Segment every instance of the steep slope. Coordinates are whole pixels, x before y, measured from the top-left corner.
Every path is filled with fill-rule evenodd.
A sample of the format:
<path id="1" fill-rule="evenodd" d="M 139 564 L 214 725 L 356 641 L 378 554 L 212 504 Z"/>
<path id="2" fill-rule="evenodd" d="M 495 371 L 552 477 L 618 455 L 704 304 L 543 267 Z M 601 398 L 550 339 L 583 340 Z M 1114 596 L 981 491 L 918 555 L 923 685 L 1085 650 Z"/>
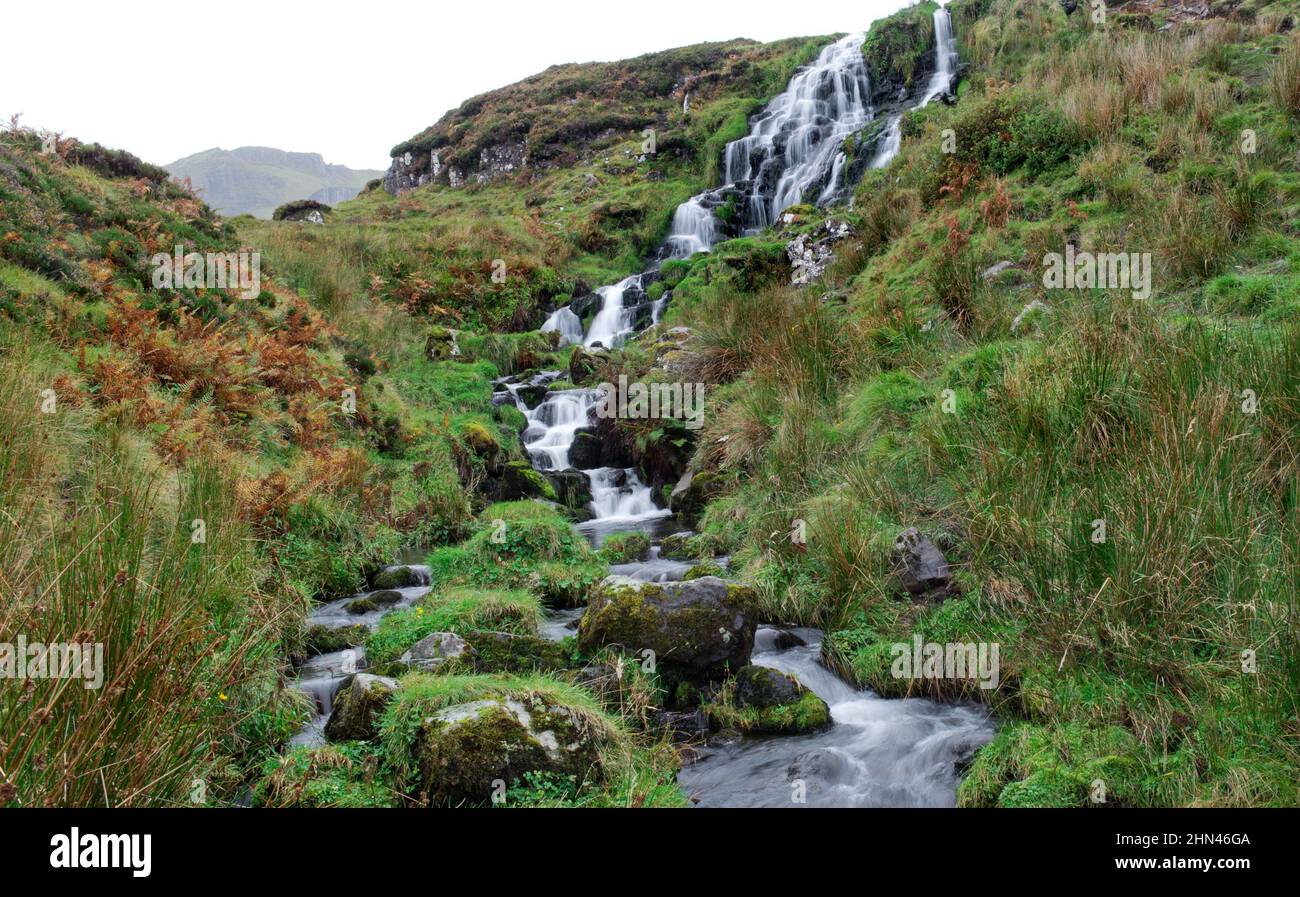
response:
<path id="1" fill-rule="evenodd" d="M 371 170 L 354 170 L 342 165 L 328 164 L 316 153 L 288 152 L 272 148 L 248 146 L 229 150 L 214 148 L 179 159 L 163 167 L 176 179 L 188 179 L 196 192 L 214 211 L 227 216 L 248 214 L 261 218 L 270 218 L 275 208 L 287 202 L 308 199 L 331 205 L 351 199 L 361 191 L 367 182 L 381 176 L 382 172 Z"/>
<path id="2" fill-rule="evenodd" d="M 964 805 L 1296 805 L 1297 627 L 1300 461 L 1297 207 L 1300 187 L 1294 148 L 1300 121 L 1300 46 L 1292 32 L 1295 3 L 1215 7 L 1215 17 L 1153 2 L 1110 7 L 1104 21 L 1031 0 L 956 0 L 949 6 L 966 71 L 955 106 L 935 103 L 902 118 L 900 155 L 860 184 L 853 207 L 825 212 L 797 206 L 778 229 L 716 246 L 713 254 L 664 266 L 664 285 L 674 292 L 662 326 L 693 329 L 684 346 L 653 330 L 619 360 L 629 380 L 696 378 L 711 385 L 705 426 L 697 437 L 654 421 L 619 421 L 646 472 L 670 484 L 684 460 L 676 442 L 693 440 L 691 500 L 707 502 L 700 529 L 759 585 L 764 618 L 827 628 L 824 658 L 842 673 L 881 692 L 985 700 L 1002 716 L 1001 734 L 978 754 L 959 795 Z M 896 662 L 916 637 L 925 645 L 1000 647 L 1000 678 L 991 687 L 970 672 L 903 675 Z M 898 537 L 910 526 L 932 539 L 952 563 L 949 591 L 912 601 L 900 577 Z"/>

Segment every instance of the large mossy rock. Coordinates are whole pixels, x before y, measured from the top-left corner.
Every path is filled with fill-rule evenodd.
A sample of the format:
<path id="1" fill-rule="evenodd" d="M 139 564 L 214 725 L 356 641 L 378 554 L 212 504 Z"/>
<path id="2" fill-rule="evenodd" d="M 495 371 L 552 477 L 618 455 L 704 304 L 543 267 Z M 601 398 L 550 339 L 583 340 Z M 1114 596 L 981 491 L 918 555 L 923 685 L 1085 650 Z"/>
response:
<path id="1" fill-rule="evenodd" d="M 534 498 L 542 498 L 552 501 L 558 500 L 556 491 L 549 481 L 526 461 L 511 461 L 502 465 L 498 486 L 493 492 L 491 497 L 497 501 L 513 501 Z"/>
<path id="2" fill-rule="evenodd" d="M 749 663 L 756 625 L 750 610 L 755 604 L 754 589 L 716 577 L 705 577 L 687 582 L 641 583 L 622 577 L 608 577 L 594 593 L 579 625 L 579 647 L 589 654 L 604 646 L 618 646 L 638 654 L 647 649 L 654 651 L 656 663 L 662 670 L 686 681 L 699 682 L 719 679 Z"/>
<path id="3" fill-rule="evenodd" d="M 397 687 L 396 681 L 390 678 L 363 673 L 357 673 L 340 689 L 335 697 L 331 715 L 325 726 L 325 736 L 331 741 L 368 740 L 376 737 L 379 719 Z"/>
<path id="4" fill-rule="evenodd" d="M 415 747 L 421 779 L 421 790 L 430 806 L 490 803 L 498 782 L 511 783 L 530 771 L 575 777 L 578 782 L 600 778 L 602 773 L 597 732 L 584 712 L 534 696 L 530 698 L 501 697 L 479 700 L 447 707 L 432 714 L 423 722 Z"/>
<path id="5" fill-rule="evenodd" d="M 710 719 L 721 726 L 758 734 L 800 734 L 824 729 L 832 723 L 828 704 L 792 677 L 775 669 L 754 665 L 741 668 L 718 700 L 707 708 Z"/>
<path id="6" fill-rule="evenodd" d="M 582 515 L 590 516 L 586 509 L 592 500 L 591 483 L 587 475 L 578 469 L 567 469 L 560 471 L 547 472 L 545 475 L 555 491 L 557 502 L 570 510 Z"/>
<path id="7" fill-rule="evenodd" d="M 387 567 L 375 576 L 372 583 L 374 590 L 388 590 L 427 585 L 429 584 L 429 575 L 426 569 L 420 567 L 402 565 Z"/>
<path id="8" fill-rule="evenodd" d="M 545 672 L 565 669 L 571 665 L 570 659 L 560 644 L 538 636 L 492 631 L 473 631 L 465 634 L 464 638 L 473 652 L 473 667 L 477 673 L 514 673 Z"/>

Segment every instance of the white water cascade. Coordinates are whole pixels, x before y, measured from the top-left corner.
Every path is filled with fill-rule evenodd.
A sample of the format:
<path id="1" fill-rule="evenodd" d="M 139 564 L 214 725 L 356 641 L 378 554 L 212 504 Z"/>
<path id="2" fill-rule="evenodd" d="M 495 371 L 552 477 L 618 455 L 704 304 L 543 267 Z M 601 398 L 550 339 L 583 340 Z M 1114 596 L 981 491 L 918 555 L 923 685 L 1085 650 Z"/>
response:
<path id="1" fill-rule="evenodd" d="M 597 343 L 606 348 L 614 348 L 620 345 L 625 338 L 633 332 L 631 313 L 625 306 L 624 297 L 629 288 L 640 289 L 642 275 L 637 274 L 629 277 L 615 284 L 601 287 L 596 291 L 602 298 L 601 307 L 582 342 L 589 347 Z"/>
<path id="2" fill-rule="evenodd" d="M 725 177 L 728 184 L 754 181 L 745 212 L 745 227 L 751 231 L 772 225 L 783 210 L 799 203 L 815 187 L 818 200 L 833 197 L 839 186 L 837 182 L 844 160 L 843 145 L 845 138 L 861 129 L 873 119 L 869 84 L 861 48 L 866 35 L 857 32 L 826 47 L 814 63 L 794 76 L 785 92 L 772 100 L 753 122 L 749 135 L 727 145 L 725 152 Z"/>
<path id="3" fill-rule="evenodd" d="M 539 329 L 543 332 L 556 331 L 560 333 L 560 346 L 571 345 L 583 342 L 584 334 L 581 321 L 568 305 L 562 305 L 553 313 L 547 319 Z"/>
<path id="4" fill-rule="evenodd" d="M 950 16 L 946 8 L 940 6 L 933 14 L 935 42 L 935 69 L 927 83 L 926 88 L 912 108 L 923 108 L 936 97 L 949 89 L 959 59 Z M 891 116 L 878 151 L 871 164 L 871 168 L 884 168 L 897 154 L 901 146 L 901 114 Z"/>

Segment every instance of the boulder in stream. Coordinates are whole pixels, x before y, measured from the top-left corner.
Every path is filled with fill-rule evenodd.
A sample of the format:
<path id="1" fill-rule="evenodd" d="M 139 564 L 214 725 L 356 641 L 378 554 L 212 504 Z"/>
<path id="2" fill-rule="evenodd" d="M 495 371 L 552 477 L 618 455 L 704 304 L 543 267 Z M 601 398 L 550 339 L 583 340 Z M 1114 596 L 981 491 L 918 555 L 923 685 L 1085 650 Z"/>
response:
<path id="1" fill-rule="evenodd" d="M 578 783 L 602 776 L 599 746 L 606 733 L 590 712 L 534 696 L 521 698 L 502 696 L 460 704 L 437 711 L 424 720 L 414 748 L 421 772 L 421 789 L 430 806 L 490 803 L 496 781 L 511 782 L 532 771 L 575 777 Z"/>
<path id="2" fill-rule="evenodd" d="M 430 584 L 427 568 L 405 565 L 388 566 L 375 576 L 371 586 L 376 590 L 387 590 L 426 585 Z"/>
<path id="3" fill-rule="evenodd" d="M 325 736 L 331 741 L 368 740 L 376 737 L 379 718 L 397 686 L 397 682 L 391 678 L 364 673 L 357 673 L 342 687 L 334 698 L 333 709 L 325 727 Z"/>
<path id="4" fill-rule="evenodd" d="M 420 640 L 401 656 L 400 661 L 405 666 L 426 671 L 432 671 L 449 664 L 459 661 L 469 661 L 473 659 L 474 649 L 460 636 L 451 632 L 434 632 Z"/>
<path id="5" fill-rule="evenodd" d="M 747 664 L 753 647 L 756 624 L 750 612 L 755 596 L 752 587 L 711 576 L 683 582 L 644 583 L 613 575 L 602 582 L 590 601 L 579 625 L 579 648 L 590 653 L 603 646 L 619 646 L 634 653 L 651 650 L 660 669 L 686 681 L 699 682 L 719 679 Z"/>
<path id="6" fill-rule="evenodd" d="M 800 734 L 824 729 L 832 723 L 829 708 L 825 701 L 805 687 L 794 677 L 775 669 L 750 664 L 739 670 L 732 681 L 707 708 L 710 719 L 719 726 L 756 734 Z"/>

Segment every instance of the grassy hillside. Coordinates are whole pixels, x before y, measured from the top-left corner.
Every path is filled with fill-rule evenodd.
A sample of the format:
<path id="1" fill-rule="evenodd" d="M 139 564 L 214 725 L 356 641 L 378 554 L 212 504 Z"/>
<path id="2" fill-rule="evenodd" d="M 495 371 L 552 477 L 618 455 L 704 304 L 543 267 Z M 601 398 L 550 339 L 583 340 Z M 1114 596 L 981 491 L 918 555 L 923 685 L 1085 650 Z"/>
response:
<path id="1" fill-rule="evenodd" d="M 709 384 L 702 431 L 619 422 L 648 482 L 668 484 L 689 464 L 704 503 L 696 544 L 727 554 L 759 619 L 825 628 L 825 659 L 845 676 L 882 693 L 985 700 L 999 717 L 999 735 L 978 753 L 958 792 L 963 806 L 1089 806 L 1101 781 L 1109 805 L 1300 805 L 1300 323 L 1300 55 L 1295 0 L 1218 5 L 1204 21 L 1147 1 L 1109 9 L 1104 25 L 1045 0 L 954 0 L 950 7 L 966 70 L 955 106 L 936 104 L 905 118 L 900 156 L 862 180 L 848 208 L 795 207 L 787 224 L 663 266 L 673 297 L 663 323 L 602 362 L 591 378 L 684 378 Z M 50 155 L 22 128 L 0 134 L 0 571 L 0 641 L 92 639 L 106 644 L 108 681 L 99 693 L 43 679 L 0 691 L 0 805 L 228 803 L 247 791 L 260 806 L 383 806 L 467 800 L 434 793 L 414 756 L 431 715 L 471 700 L 558 708 L 590 738 L 597 777 L 526 775 L 509 782 L 509 805 L 680 806 L 675 751 L 653 717 L 680 699 L 634 660 L 536 640 L 541 605 L 579 605 L 627 543 L 592 552 L 561 506 L 512 499 L 555 495 L 521 459 L 521 413 L 491 405 L 493 377 L 569 365 L 536 328 L 547 305 L 635 271 L 665 231 L 674 204 L 716 180 L 718 150 L 826 39 L 704 45 L 601 66 L 563 66 L 472 101 L 397 149 L 461 166 L 467 182 L 363 193 L 318 224 L 221 219 L 158 170 L 126 154 L 67 140 Z M 293 658 L 329 649 L 303 627 L 311 603 L 356 592 L 404 546 L 430 550 L 433 591 L 365 637 L 369 655 L 387 666 L 431 632 L 503 630 L 527 648 L 500 658 L 482 645 L 473 664 L 405 674 L 372 735 L 313 749 L 282 750 L 309 712 L 288 679 Z M 911 639 L 999 644 L 1000 683 L 894 678 L 890 646 Z M 262 291 L 153 287 L 150 256 L 183 250 L 262 252 Z M 896 585 L 890 544 L 908 526 L 925 531 L 957 566 L 958 594 L 938 604 L 911 603 Z M 1055 288 L 1044 277 L 1052 253 L 1149 253 L 1150 286 Z M 928 5 L 872 28 L 870 59 L 904 81 L 917 74 Z M 792 287 L 786 242 L 825 234 L 828 219 L 851 226 L 824 276 Z M 530 165 L 477 181 L 485 150 L 528 137 Z M 641 156 L 643 126 L 656 128 L 657 153 Z"/>
<path id="2" fill-rule="evenodd" d="M 1299 516 L 1300 241 L 1297 232 L 1300 45 L 1289 31 L 1295 4 L 1283 3 L 1161 29 L 1161 8 L 1113 11 L 1105 28 L 1044 2 L 959 0 L 951 6 L 963 59 L 972 63 L 956 107 L 932 106 L 906 120 L 901 156 L 859 185 L 854 208 L 833 213 L 856 228 L 825 278 L 809 289 L 786 287 L 784 270 L 764 277 L 790 234 L 819 227 L 825 215 L 805 208 L 790 232 L 735 242 L 668 272 L 677 289 L 666 323 L 694 326 L 692 373 L 715 385 L 693 462 L 719 493 L 703 522 L 759 583 L 769 617 L 830 628 L 829 660 L 846 674 L 889 695 L 912 689 L 989 701 L 1004 720 L 998 739 L 981 751 L 959 795 L 963 805 L 1087 805 L 1093 781 L 1103 780 L 1112 804 L 1297 804 Z M 1003 681 L 994 693 L 952 680 L 899 680 L 890 675 L 890 645 L 918 633 L 930 642 L 999 642 Z M 932 607 L 898 600 L 890 573 L 892 538 L 906 526 L 920 526 L 959 566 L 963 595 Z M 1079 250 L 1151 254 L 1153 288 L 1141 299 L 1130 289 L 1046 289 L 1045 255 Z M 794 520 L 807 521 L 806 546 L 787 538 Z"/>

